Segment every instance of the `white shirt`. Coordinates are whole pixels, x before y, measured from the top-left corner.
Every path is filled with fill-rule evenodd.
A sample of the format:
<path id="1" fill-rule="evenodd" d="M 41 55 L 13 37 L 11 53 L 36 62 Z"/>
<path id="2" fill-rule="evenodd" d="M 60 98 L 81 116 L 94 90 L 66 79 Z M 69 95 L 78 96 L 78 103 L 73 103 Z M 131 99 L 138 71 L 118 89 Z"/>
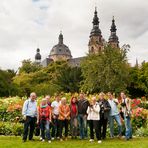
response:
<path id="1" fill-rule="evenodd" d="M 100 120 L 100 106 L 97 102 L 96 104 L 92 106 L 93 107 L 88 106 L 87 111 L 88 117 L 87 115 L 87 120 Z"/>
<path id="2" fill-rule="evenodd" d="M 31 101 L 31 99 L 29 99 L 25 101 L 23 107 L 22 111 L 22 115 L 26 116 L 35 117 L 37 116 L 37 102 L 35 101 Z"/>
<path id="3" fill-rule="evenodd" d="M 53 108 L 53 114 L 58 115 L 59 115 L 59 108 L 60 102 L 54 101 L 51 103 L 51 107 Z"/>

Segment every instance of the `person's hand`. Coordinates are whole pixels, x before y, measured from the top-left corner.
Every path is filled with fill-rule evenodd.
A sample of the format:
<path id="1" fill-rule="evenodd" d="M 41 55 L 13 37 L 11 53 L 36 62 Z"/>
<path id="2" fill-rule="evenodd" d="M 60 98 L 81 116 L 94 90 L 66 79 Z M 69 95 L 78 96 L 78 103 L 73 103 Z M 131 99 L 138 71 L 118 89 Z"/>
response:
<path id="1" fill-rule="evenodd" d="M 23 120 L 26 120 L 26 115 L 24 115 L 23 118 Z"/>
<path id="2" fill-rule="evenodd" d="M 37 124 L 39 124 L 39 120 L 37 120 Z"/>
<path id="3" fill-rule="evenodd" d="M 56 119 L 56 117 L 57 116 L 53 115 L 53 119 Z"/>

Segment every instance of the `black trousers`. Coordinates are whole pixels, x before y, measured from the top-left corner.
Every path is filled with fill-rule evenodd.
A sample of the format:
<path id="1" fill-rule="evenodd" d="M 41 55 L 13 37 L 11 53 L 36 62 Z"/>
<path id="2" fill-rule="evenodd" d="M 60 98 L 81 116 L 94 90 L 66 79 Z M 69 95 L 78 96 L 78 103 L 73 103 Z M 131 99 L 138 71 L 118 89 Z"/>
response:
<path id="1" fill-rule="evenodd" d="M 67 137 L 68 135 L 68 128 L 69 120 L 65 119 L 66 120 L 59 120 L 59 128 L 60 128 L 59 132 L 60 130 L 59 135 L 61 139 L 62 137 L 63 128 L 65 128 L 65 131 L 64 136 Z"/>
<path id="2" fill-rule="evenodd" d="M 101 138 L 104 139 L 106 138 L 106 134 L 107 126 L 108 119 L 104 119 L 104 117 L 100 119 L 101 131 Z"/>
<path id="3" fill-rule="evenodd" d="M 88 123 L 89 123 L 90 133 L 90 139 L 94 139 L 94 130 L 95 128 L 95 132 L 97 140 L 101 140 L 101 127 L 100 120 L 89 120 Z"/>
<path id="4" fill-rule="evenodd" d="M 59 121 L 56 117 L 56 119 L 52 118 L 52 122 L 51 127 L 52 130 L 51 137 L 54 137 L 52 138 L 57 137 L 55 138 L 59 137 Z"/>
<path id="5" fill-rule="evenodd" d="M 35 127 L 36 119 L 36 117 L 33 117 L 27 116 L 25 122 L 24 123 L 24 127 L 23 140 L 27 140 L 28 133 L 28 129 L 30 128 L 29 135 L 29 140 L 32 140 Z"/>

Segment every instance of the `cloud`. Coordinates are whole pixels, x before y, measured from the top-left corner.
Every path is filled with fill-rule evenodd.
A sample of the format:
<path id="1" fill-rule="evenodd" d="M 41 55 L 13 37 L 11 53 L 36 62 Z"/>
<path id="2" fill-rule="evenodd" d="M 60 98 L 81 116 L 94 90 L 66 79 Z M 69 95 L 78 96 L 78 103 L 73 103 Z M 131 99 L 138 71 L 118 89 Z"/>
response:
<path id="1" fill-rule="evenodd" d="M 125 43 L 131 44 L 131 50 L 128 56 L 130 62 L 135 63 L 136 56 L 140 61 L 147 60 L 148 50 L 148 44 L 147 40 L 148 36 L 148 19 L 147 21 L 148 13 L 148 2 L 144 0 L 126 0 L 122 1 L 116 0 L 102 0 L 104 1 L 96 0 L 74 0 L 76 1 L 68 0 L 10 0 L 1 0 L 0 11 L 0 21 L 1 19 L 0 28 L 0 67 L 4 69 L 9 68 L 16 69 L 20 66 L 23 59 L 27 59 L 31 58 L 33 61 L 37 46 L 40 46 L 41 52 L 43 58 L 47 57 L 50 52 L 52 48 L 58 41 L 58 36 L 61 29 L 64 35 L 64 41 L 66 45 L 68 45 L 71 50 L 73 57 L 84 56 L 88 51 L 88 47 L 89 35 L 92 28 L 92 19 L 94 14 L 95 1 L 98 8 L 98 13 L 100 21 L 100 26 L 103 36 L 107 41 L 110 34 L 111 19 L 113 15 L 115 16 L 117 29 L 117 33 L 119 37 L 121 46 Z"/>

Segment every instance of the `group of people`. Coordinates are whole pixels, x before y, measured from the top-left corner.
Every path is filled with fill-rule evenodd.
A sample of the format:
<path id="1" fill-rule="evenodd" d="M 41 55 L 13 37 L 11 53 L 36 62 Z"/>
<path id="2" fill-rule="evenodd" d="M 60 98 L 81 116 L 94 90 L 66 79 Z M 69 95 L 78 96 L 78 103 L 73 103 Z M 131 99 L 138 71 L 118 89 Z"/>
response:
<path id="1" fill-rule="evenodd" d="M 90 142 L 94 142 L 94 132 L 98 143 L 101 143 L 106 137 L 107 124 L 109 123 L 110 133 L 110 137 L 114 139 L 114 119 L 118 126 L 118 137 L 121 138 L 122 136 L 122 120 L 125 124 L 125 139 L 128 140 L 132 138 L 132 129 L 130 121 L 131 110 L 130 106 L 130 99 L 121 91 L 120 98 L 122 99 L 115 99 L 113 95 L 109 91 L 107 94 L 107 100 L 104 93 L 100 93 L 98 99 L 95 95 L 89 100 L 86 98 L 84 93 L 80 93 L 79 98 L 75 97 L 72 97 L 68 105 L 67 101 L 65 97 L 61 98 L 58 94 L 53 102 L 50 101 L 50 96 L 47 95 L 46 97 L 42 99 L 40 104 L 41 105 L 37 106 L 36 97 L 37 99 L 36 93 L 30 93 L 30 98 L 24 102 L 22 113 L 24 120 L 24 126 L 23 141 L 25 142 L 29 135 L 29 140 L 33 140 L 33 135 L 36 122 L 39 126 L 41 131 L 40 140 L 44 142 L 46 138 L 48 142 L 51 143 L 51 140 L 58 139 L 61 141 L 66 140 L 70 134 L 73 140 L 80 136 L 80 139 L 88 139 L 88 125 L 90 130 Z M 65 130 L 63 135 L 63 129 Z M 29 134 L 27 133 L 29 129 Z"/>

